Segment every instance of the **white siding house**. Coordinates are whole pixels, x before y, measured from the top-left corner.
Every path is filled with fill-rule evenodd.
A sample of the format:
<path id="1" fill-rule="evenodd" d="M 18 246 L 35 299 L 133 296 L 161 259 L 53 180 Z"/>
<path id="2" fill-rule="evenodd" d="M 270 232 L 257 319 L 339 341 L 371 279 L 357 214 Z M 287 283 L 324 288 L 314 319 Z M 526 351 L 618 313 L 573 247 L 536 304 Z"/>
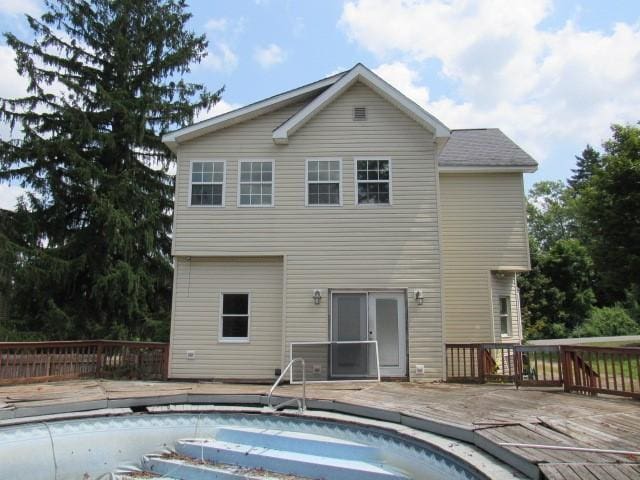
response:
<path id="1" fill-rule="evenodd" d="M 292 342 L 378 341 L 381 376 L 424 380 L 443 378 L 445 341 L 517 341 L 521 334 L 516 274 L 529 268 L 522 174 L 535 169 L 535 162 L 499 131 L 452 131 L 360 64 L 351 70 L 168 134 L 164 140 L 177 154 L 173 249 L 175 270 L 171 337 L 170 378 L 269 380 L 289 362 Z M 332 348 L 326 363 L 312 366 L 327 377 L 349 376 L 349 361 L 369 363 L 360 356 Z M 508 301 L 507 322 L 499 307 Z M 493 152 L 483 157 L 477 149 Z"/>

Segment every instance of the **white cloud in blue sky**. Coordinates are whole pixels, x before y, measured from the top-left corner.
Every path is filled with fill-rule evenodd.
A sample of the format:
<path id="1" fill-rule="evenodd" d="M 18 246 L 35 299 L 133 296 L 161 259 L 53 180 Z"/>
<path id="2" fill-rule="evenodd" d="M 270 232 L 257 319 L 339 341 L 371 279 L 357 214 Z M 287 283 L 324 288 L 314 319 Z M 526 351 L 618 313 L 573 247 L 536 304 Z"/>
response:
<path id="1" fill-rule="evenodd" d="M 372 52 L 380 60 L 401 58 L 402 62 L 377 68 L 378 73 L 453 128 L 495 126 L 504 129 L 544 164 L 552 154 L 555 143 L 565 141 L 598 142 L 612 121 L 637 121 L 640 117 L 637 107 L 640 102 L 640 27 L 637 21 L 629 23 L 617 22 L 608 32 L 580 27 L 570 18 L 557 28 L 543 28 L 543 21 L 553 13 L 553 2 L 545 0 L 473 2 L 460 0 L 449 1 L 411 2 L 380 0 L 357 0 L 345 4 L 340 23 L 351 41 Z M 438 61 L 440 74 L 450 85 L 450 92 L 430 100 L 416 71 L 429 60 Z"/>
<path id="2" fill-rule="evenodd" d="M 609 135 L 609 124 L 640 121 L 640 3 L 636 0 L 486 0 L 482 1 L 466 0 L 319 0 L 315 1 L 265 0 L 191 0 L 191 28 L 209 36 L 209 58 L 193 71 L 190 79 L 202 82 L 213 90 L 225 85 L 224 99 L 209 115 L 218 114 L 315 80 L 361 61 L 452 128 L 477 127 L 499 127 L 542 162 L 538 173 L 528 176 L 527 182 L 550 178 L 566 178 L 587 141 L 597 146 Z M 12 31 L 22 37 L 30 35 L 20 12 L 36 13 L 41 3 L 35 0 L 0 0 L 0 29 Z M 0 78 L 0 97 L 19 94 L 23 80 L 9 73 Z M 0 72 L 11 72 L 12 61 L 0 39 Z M 7 206 L 6 191 L 0 189 L 0 206 Z"/>
<path id="3" fill-rule="evenodd" d="M 266 46 L 256 48 L 254 57 L 258 64 L 264 68 L 269 68 L 275 65 L 282 63 L 286 60 L 286 53 L 279 45 L 272 43 Z"/>

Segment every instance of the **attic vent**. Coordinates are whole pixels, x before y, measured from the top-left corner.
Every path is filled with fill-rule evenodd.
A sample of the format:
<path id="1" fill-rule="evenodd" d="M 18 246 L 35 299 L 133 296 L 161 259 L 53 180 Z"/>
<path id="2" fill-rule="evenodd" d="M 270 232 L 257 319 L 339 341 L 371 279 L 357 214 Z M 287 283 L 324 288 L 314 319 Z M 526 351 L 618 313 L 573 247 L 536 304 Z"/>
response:
<path id="1" fill-rule="evenodd" d="M 366 107 L 362 106 L 358 106 L 360 107 L 354 107 L 353 113 L 353 117 L 354 121 L 365 121 L 367 118 L 367 112 Z"/>

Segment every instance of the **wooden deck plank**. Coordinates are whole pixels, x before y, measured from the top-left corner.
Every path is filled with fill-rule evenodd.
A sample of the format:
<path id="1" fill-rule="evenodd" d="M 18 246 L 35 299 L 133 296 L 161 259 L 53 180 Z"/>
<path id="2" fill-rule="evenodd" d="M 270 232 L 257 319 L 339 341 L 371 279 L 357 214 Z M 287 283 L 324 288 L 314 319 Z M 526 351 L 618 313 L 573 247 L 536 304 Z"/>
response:
<path id="1" fill-rule="evenodd" d="M 512 386 L 403 383 L 359 383 L 311 384 L 307 386 L 307 398 L 340 402 L 407 414 L 415 417 L 442 422 L 472 431 L 493 442 L 525 443 L 633 450 L 640 450 L 640 402 L 624 398 L 566 394 L 555 389 L 516 389 Z M 87 379 L 55 383 L 0 386 L 0 404 L 4 408 L 20 408 L 47 405 L 60 405 L 84 400 L 137 398 L 150 396 L 167 397 L 186 394 L 201 395 L 265 395 L 270 387 L 266 385 L 225 384 L 210 382 L 148 382 Z M 520 448 L 509 448 L 515 453 L 536 464 L 547 477 L 554 480 L 584 479 L 623 480 L 640 478 L 640 460 L 634 457 L 585 452 Z M 301 385 L 285 385 L 276 390 L 276 395 L 292 396 L 301 394 Z"/>

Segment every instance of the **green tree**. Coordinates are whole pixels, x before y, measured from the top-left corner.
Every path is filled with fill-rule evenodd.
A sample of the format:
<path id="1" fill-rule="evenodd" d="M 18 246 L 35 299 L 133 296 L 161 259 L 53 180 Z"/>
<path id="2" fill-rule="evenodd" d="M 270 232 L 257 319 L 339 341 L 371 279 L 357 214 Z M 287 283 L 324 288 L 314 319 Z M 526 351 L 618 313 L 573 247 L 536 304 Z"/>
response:
<path id="1" fill-rule="evenodd" d="M 589 337 L 608 336 L 631 335 L 640 334 L 640 325 L 630 317 L 627 311 L 619 305 L 612 307 L 602 307 L 593 309 L 587 321 L 575 329 L 572 333 L 572 337 Z"/>
<path id="2" fill-rule="evenodd" d="M 537 183 L 530 189 L 528 197 L 527 210 L 529 230 L 535 241 L 545 250 L 549 248 L 559 240 L 572 238 L 572 233 L 575 228 L 575 217 L 568 189 L 562 181 L 542 181 Z"/>
<path id="3" fill-rule="evenodd" d="M 640 127 L 633 125 L 626 126 L 614 125 L 612 138 L 605 142 L 601 168 L 597 169 L 583 188 L 577 205 L 578 219 L 582 236 L 593 258 L 599 278 L 597 291 L 600 303 L 608 306 L 625 298 L 625 291 L 640 281 Z"/>
<path id="4" fill-rule="evenodd" d="M 211 93 L 203 85 L 184 81 L 181 77 L 206 55 L 207 39 L 188 30 L 189 15 L 184 0 L 48 0 L 42 18 L 27 17 L 34 39 L 27 42 L 8 32 L 5 41 L 15 52 L 18 72 L 30 81 L 26 98 L 0 99 L 0 118 L 23 131 L 21 142 L 0 141 L 0 180 L 18 180 L 30 192 L 15 214 L 28 220 L 15 270 L 11 272 L 13 313 L 31 330 L 43 332 L 51 338 L 107 337 L 112 338 L 159 338 L 167 335 L 170 306 L 171 275 L 170 250 L 173 180 L 167 171 L 174 157 L 161 141 L 161 136 L 172 127 L 188 124 L 200 110 L 210 108 L 219 98 L 220 90 Z"/>
<path id="5" fill-rule="evenodd" d="M 580 156 L 576 156 L 576 168 L 572 169 L 573 175 L 568 181 L 568 184 L 574 195 L 579 194 L 583 187 L 588 184 L 593 175 L 599 170 L 602 164 L 602 160 L 599 152 L 595 150 L 592 146 L 587 145 Z"/>
<path id="6" fill-rule="evenodd" d="M 596 298 L 592 289 L 594 272 L 592 262 L 585 247 L 576 239 L 558 240 L 547 252 L 532 242 L 531 249 L 532 270 L 521 276 L 519 281 L 521 290 L 521 303 L 525 335 L 528 339 L 545 338 L 562 338 L 587 318 Z"/>

